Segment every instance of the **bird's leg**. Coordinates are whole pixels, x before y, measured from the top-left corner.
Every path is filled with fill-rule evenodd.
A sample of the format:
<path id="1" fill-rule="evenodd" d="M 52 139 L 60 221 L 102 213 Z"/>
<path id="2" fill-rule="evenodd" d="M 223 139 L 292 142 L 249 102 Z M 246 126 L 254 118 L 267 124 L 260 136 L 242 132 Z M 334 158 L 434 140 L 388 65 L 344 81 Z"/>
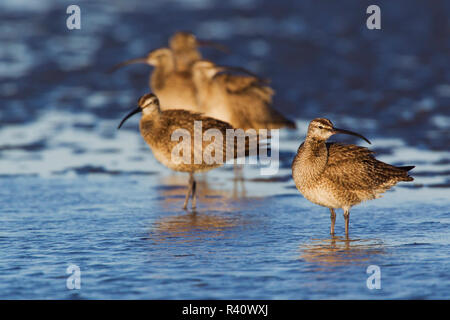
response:
<path id="1" fill-rule="evenodd" d="M 188 188 L 185 199 L 183 207 L 183 209 L 187 209 L 187 207 L 188 201 L 192 191 L 193 185 L 193 175 L 191 172 L 190 175 L 188 184 Z"/>
<path id="2" fill-rule="evenodd" d="M 334 231 L 335 224 L 336 218 L 336 214 L 333 208 L 330 208 L 331 227 L 330 235 L 334 235 L 335 232 Z"/>
<path id="3" fill-rule="evenodd" d="M 235 163 L 234 164 L 234 180 L 237 181 L 241 181 L 241 183 L 244 179 L 243 178 L 243 166 L 241 164 Z"/>
<path id="4" fill-rule="evenodd" d="M 241 181 L 240 180 L 241 186 L 241 198 L 245 198 L 246 196 L 246 190 L 244 182 L 244 181 L 243 177 Z"/>
<path id="5" fill-rule="evenodd" d="M 240 197 L 245 198 L 246 194 L 246 192 L 244 182 L 243 165 L 241 164 L 237 164 L 235 161 L 234 166 L 234 186 L 235 198 L 236 196 L 237 198 L 239 185 L 240 185 L 241 191 Z"/>
<path id="6" fill-rule="evenodd" d="M 348 238 L 349 232 L 349 218 L 350 212 L 349 214 L 349 209 L 345 208 L 344 211 L 345 226 L 345 230 L 346 238 Z"/>
<path id="7" fill-rule="evenodd" d="M 194 178 L 193 173 L 191 173 L 190 180 L 192 180 L 192 209 L 195 209 L 196 207 L 196 182 Z"/>

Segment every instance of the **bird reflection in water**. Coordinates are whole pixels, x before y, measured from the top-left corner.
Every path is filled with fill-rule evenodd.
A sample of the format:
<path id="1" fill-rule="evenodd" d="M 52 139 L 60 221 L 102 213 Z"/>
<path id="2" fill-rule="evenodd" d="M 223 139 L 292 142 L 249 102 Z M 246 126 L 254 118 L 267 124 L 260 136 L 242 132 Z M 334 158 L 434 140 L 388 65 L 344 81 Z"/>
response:
<path id="1" fill-rule="evenodd" d="M 220 214 L 208 212 L 204 213 L 194 211 L 189 213 L 182 213 L 177 215 L 167 216 L 161 218 L 155 222 L 151 233 L 150 237 L 157 242 L 177 241 L 188 242 L 207 239 L 224 237 L 227 230 L 228 230 L 244 223 L 239 216 L 220 213 Z"/>
<path id="2" fill-rule="evenodd" d="M 185 176 L 177 174 L 171 174 L 162 176 L 157 190 L 158 194 L 158 202 L 163 212 L 175 211 L 177 214 L 162 217 L 156 220 L 151 228 L 150 234 L 150 238 L 156 242 L 190 242 L 200 240 L 224 237 L 229 229 L 249 224 L 249 221 L 236 212 L 236 207 L 241 208 L 247 204 L 248 199 L 238 195 L 238 199 L 234 198 L 236 193 L 234 189 L 234 183 L 222 182 L 218 179 L 214 179 L 215 183 L 208 183 L 214 178 L 205 174 L 199 174 L 197 181 L 199 197 L 202 198 L 201 204 L 201 208 L 187 212 L 179 210 L 179 204 L 184 200 L 185 184 Z M 229 201 L 230 197 L 239 201 Z M 224 173 L 228 175 L 228 171 Z"/>
<path id="3" fill-rule="evenodd" d="M 341 266 L 358 263 L 365 263 L 371 260 L 373 256 L 380 255 L 385 253 L 384 247 L 382 241 L 377 239 L 347 239 L 343 237 L 332 236 L 331 238 L 325 239 L 313 239 L 311 243 L 306 244 L 301 247 L 302 252 L 300 259 L 310 263 L 318 264 L 322 266 Z"/>
<path id="4" fill-rule="evenodd" d="M 198 197 L 202 199 L 201 204 L 202 208 L 209 210 L 219 210 L 229 212 L 233 211 L 233 203 L 229 201 L 229 199 L 238 200 L 243 200 L 247 199 L 245 190 L 244 181 L 233 181 L 233 183 L 220 182 L 221 179 L 215 178 L 206 174 L 198 174 L 197 181 L 197 191 Z M 163 175 L 157 185 L 162 186 L 157 188 L 159 204 L 165 211 L 178 208 L 184 199 L 184 195 L 186 190 L 186 177 L 183 175 L 177 174 Z M 213 184 L 209 183 L 209 180 L 214 180 Z M 224 174 L 228 175 L 228 171 Z"/>

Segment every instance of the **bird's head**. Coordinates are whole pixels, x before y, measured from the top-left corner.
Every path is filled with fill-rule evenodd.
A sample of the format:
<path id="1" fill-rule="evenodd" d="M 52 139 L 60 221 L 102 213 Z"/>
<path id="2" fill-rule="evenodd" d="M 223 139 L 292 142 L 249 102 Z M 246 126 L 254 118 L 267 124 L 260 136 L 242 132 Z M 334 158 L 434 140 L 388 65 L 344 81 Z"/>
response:
<path id="1" fill-rule="evenodd" d="M 200 77 L 208 79 L 212 79 L 216 74 L 226 69 L 224 68 L 216 65 L 212 62 L 207 60 L 199 60 L 194 63 L 192 67 L 192 73 L 194 77 Z"/>
<path id="2" fill-rule="evenodd" d="M 195 36 L 193 33 L 180 31 L 181 32 L 176 32 L 169 40 L 169 46 L 172 50 L 177 51 L 192 50 L 196 50 L 199 45 Z"/>
<path id="3" fill-rule="evenodd" d="M 141 112 L 145 115 L 149 115 L 154 113 L 155 111 L 159 113 L 160 111 L 160 107 L 159 100 L 156 95 L 152 93 L 150 93 L 143 95 L 138 101 L 138 107 L 133 110 L 123 118 L 118 127 L 119 130 L 121 127 L 125 122 L 125 121 L 135 114 Z"/>
<path id="4" fill-rule="evenodd" d="M 370 144 L 370 141 L 363 136 L 357 133 L 347 130 L 343 129 L 335 128 L 331 121 L 325 118 L 316 118 L 311 121 L 308 127 L 307 138 L 310 138 L 321 141 L 326 141 L 330 137 L 335 134 L 341 133 L 356 136 L 364 140 Z"/>
<path id="5" fill-rule="evenodd" d="M 174 65 L 174 59 L 172 51 L 168 48 L 160 48 L 151 51 L 146 57 L 143 57 L 131 59 L 118 64 L 111 69 L 111 72 L 113 72 L 120 68 L 130 64 L 143 63 L 151 66 L 156 67 L 162 66 L 171 69 Z"/>
<path id="6" fill-rule="evenodd" d="M 152 51 L 147 55 L 146 59 L 146 63 L 152 66 L 164 66 L 173 64 L 173 52 L 168 48 L 160 48 Z"/>
<path id="7" fill-rule="evenodd" d="M 205 46 L 210 47 L 223 52 L 227 53 L 230 51 L 226 47 L 214 41 L 201 39 L 198 39 L 193 33 L 189 32 L 179 31 L 174 34 L 169 40 L 169 46 L 173 51 L 177 52 L 193 50 L 197 50 L 197 48 L 201 46 Z"/>

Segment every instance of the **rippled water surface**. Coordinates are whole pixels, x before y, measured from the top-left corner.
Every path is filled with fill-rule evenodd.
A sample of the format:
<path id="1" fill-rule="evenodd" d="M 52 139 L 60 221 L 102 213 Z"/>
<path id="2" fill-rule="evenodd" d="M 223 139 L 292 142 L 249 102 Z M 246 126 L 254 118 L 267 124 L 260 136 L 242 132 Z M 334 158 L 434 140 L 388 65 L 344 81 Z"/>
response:
<path id="1" fill-rule="evenodd" d="M 68 31 L 65 25 L 67 1 L 32 2 L 4 0 L 0 5 L 0 299 L 398 299 L 449 299 L 450 153 L 450 7 L 448 1 L 378 1 L 382 11 L 382 31 L 370 31 L 365 28 L 365 10 L 370 3 L 363 1 L 215 1 L 211 0 L 131 1 L 78 1 L 82 11 L 82 30 Z M 138 97 L 148 90 L 149 67 L 134 66 L 111 75 L 105 71 L 117 62 L 146 54 L 150 49 L 166 45 L 167 37 L 177 30 L 190 30 L 203 38 L 214 39 L 230 47 L 230 55 L 204 48 L 204 56 L 223 64 L 244 66 L 272 80 L 277 108 L 297 122 L 298 129 L 281 131 L 279 171 L 275 176 L 260 176 L 259 166 L 244 166 L 244 183 L 234 183 L 233 167 L 229 165 L 198 176 L 199 199 L 197 212 L 181 210 L 188 176 L 173 173 L 157 162 L 139 134 L 136 119 L 130 120 L 121 131 L 115 130 L 120 120 L 135 104 Z M 306 201 L 296 189 L 291 177 L 290 164 L 304 136 L 308 122 L 316 116 L 327 117 L 340 127 L 354 130 L 370 138 L 378 159 L 398 165 L 415 165 L 413 182 L 399 184 L 380 199 L 356 206 L 351 212 L 350 241 L 345 240 L 343 215 L 339 211 L 334 239 L 329 235 L 329 210 Z M 73 263 L 81 268 L 81 290 L 68 290 L 66 268 Z M 381 290 L 368 290 L 366 283 L 370 264 L 381 267 Z M 334 140 L 365 143 L 336 136 Z"/>

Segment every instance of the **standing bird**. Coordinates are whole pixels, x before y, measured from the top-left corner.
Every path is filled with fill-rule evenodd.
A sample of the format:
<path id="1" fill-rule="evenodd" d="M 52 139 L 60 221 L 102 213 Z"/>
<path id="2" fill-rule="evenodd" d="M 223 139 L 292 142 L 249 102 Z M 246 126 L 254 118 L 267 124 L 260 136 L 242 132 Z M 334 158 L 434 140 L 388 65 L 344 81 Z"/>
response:
<path id="1" fill-rule="evenodd" d="M 344 210 L 345 232 L 348 239 L 349 227 L 349 209 L 363 201 L 381 197 L 380 195 L 400 181 L 413 181 L 413 178 L 408 175 L 408 171 L 414 168 L 414 166 L 397 167 L 380 161 L 374 158 L 373 152 L 366 148 L 357 146 L 337 143 L 326 143 L 327 139 L 334 134 L 342 133 L 356 136 L 370 143 L 366 138 L 359 134 L 346 130 L 335 128 L 330 120 L 323 118 L 316 118 L 310 122 L 305 140 L 300 146 L 292 164 L 292 175 L 297 188 L 305 198 L 314 203 L 329 208 L 331 213 L 331 234 L 334 234 L 334 230 L 336 215 L 334 209 L 342 208 Z"/>
<path id="2" fill-rule="evenodd" d="M 285 127 L 296 128 L 295 123 L 286 118 L 273 108 L 272 103 L 273 89 L 267 85 L 267 81 L 242 68 L 218 66 L 211 62 L 206 60 L 201 60 L 194 63 L 192 67 L 192 75 L 197 94 L 197 103 L 200 111 L 207 115 L 230 123 L 233 127 L 243 129 L 272 129 Z M 236 71 L 243 72 L 247 75 L 231 74 L 225 71 Z"/>
<path id="3" fill-rule="evenodd" d="M 186 209 L 190 195 L 192 199 L 192 208 L 196 207 L 196 184 L 193 173 L 208 171 L 221 166 L 228 160 L 230 148 L 234 159 L 241 156 L 248 156 L 252 145 L 251 137 L 245 141 L 245 150 L 238 150 L 238 144 L 230 141 L 230 146 L 225 138 L 228 129 L 234 129 L 228 123 L 186 110 L 175 109 L 161 111 L 157 95 L 150 93 L 142 96 L 138 101 L 138 107 L 125 116 L 118 126 L 118 130 L 128 118 L 137 113 L 142 112 L 140 123 L 140 131 L 142 136 L 151 149 L 156 159 L 168 168 L 176 171 L 189 173 L 189 184 L 183 208 Z M 221 140 L 214 133 L 214 142 L 205 141 L 208 131 L 221 134 Z M 183 137 L 183 142 L 188 138 L 188 152 L 180 148 L 179 137 Z M 195 121 L 201 121 L 201 128 L 195 127 Z M 199 134 L 201 141 L 198 143 L 194 142 Z M 204 156 L 209 149 L 211 157 Z M 180 134 L 183 132 L 188 134 L 187 138 Z M 174 158 L 174 154 L 178 156 L 183 153 L 179 158 Z M 174 139 L 173 134 L 179 132 Z M 210 161 L 218 158 L 220 161 Z"/>

